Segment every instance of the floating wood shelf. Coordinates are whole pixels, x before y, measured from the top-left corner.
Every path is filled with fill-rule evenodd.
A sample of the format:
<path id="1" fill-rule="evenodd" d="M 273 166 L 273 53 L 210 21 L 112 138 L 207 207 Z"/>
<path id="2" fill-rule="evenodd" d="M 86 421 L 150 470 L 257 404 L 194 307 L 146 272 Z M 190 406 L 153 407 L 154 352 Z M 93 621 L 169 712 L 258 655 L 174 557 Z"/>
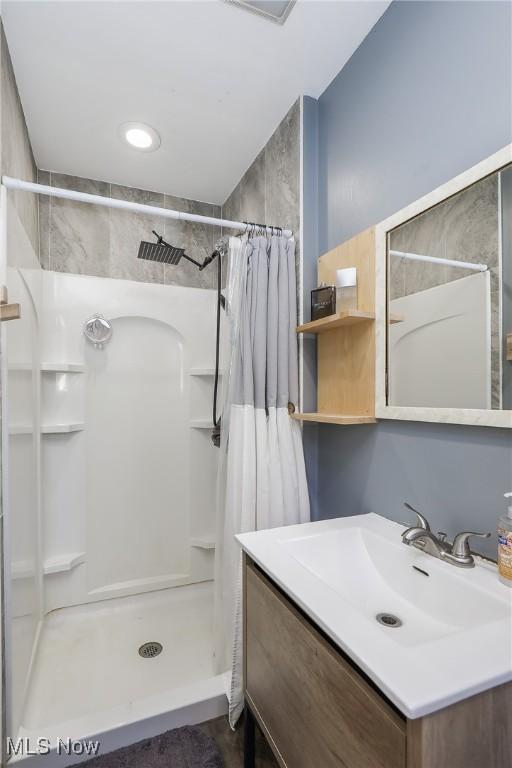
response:
<path id="1" fill-rule="evenodd" d="M 347 311 L 335 314 L 313 321 L 301 325 L 296 328 L 297 333 L 320 333 L 332 330 L 339 327 L 352 325 L 363 322 L 370 322 L 375 320 L 375 313 L 371 312 L 366 312 L 358 310 L 349 310 Z"/>
<path id="2" fill-rule="evenodd" d="M 303 421 L 323 423 L 329 423 L 345 425 L 358 424 L 363 424 L 376 423 L 376 419 L 372 416 L 340 414 L 330 414 L 321 412 L 307 413 L 300 413 L 296 412 L 291 414 L 292 418 L 299 421 Z"/>

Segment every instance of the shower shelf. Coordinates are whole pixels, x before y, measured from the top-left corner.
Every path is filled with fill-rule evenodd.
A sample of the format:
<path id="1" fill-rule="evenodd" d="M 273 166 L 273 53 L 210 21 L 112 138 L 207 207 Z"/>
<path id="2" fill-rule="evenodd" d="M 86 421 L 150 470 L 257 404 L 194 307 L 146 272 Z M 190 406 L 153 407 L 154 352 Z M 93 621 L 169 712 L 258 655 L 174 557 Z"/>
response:
<path id="1" fill-rule="evenodd" d="M 43 573 L 46 575 L 70 571 L 79 565 L 85 562 L 85 552 L 79 552 L 77 553 L 73 553 L 60 555 L 45 559 L 43 563 Z"/>
<path id="2" fill-rule="evenodd" d="M 43 571 L 44 575 L 54 574 L 64 572 L 69 572 L 77 566 L 85 562 L 85 552 L 72 553 L 60 555 L 48 558 L 43 561 Z M 29 560 L 25 561 L 16 561 L 12 563 L 11 570 L 12 578 L 17 579 L 24 579 L 33 577 L 35 574 L 35 569 Z"/>
<path id="3" fill-rule="evenodd" d="M 64 373 L 68 372 L 71 373 L 85 373 L 85 365 L 80 363 L 64 363 L 42 362 L 41 365 L 41 371 L 45 373 L 47 372 Z"/>
<path id="4" fill-rule="evenodd" d="M 41 426 L 41 434 L 58 434 L 75 432 L 85 430 L 85 423 L 54 423 L 52 424 L 45 424 Z M 34 431 L 31 425 L 16 424 L 9 427 L 8 430 L 9 435 L 15 435 L 30 434 Z"/>
<path id="5" fill-rule="evenodd" d="M 191 538 L 190 543 L 192 547 L 207 550 L 215 550 L 215 539 L 208 537 L 194 537 L 196 538 Z"/>
<path id="6" fill-rule="evenodd" d="M 85 373 L 85 365 L 80 363 L 63 363 L 43 362 L 41 365 L 41 373 Z M 13 363 L 8 365 L 8 371 L 25 371 L 30 372 L 34 369 L 32 363 Z"/>
<path id="7" fill-rule="evenodd" d="M 209 377 L 215 375 L 215 368 L 202 368 L 199 367 L 195 368 L 190 368 L 190 376 L 201 377 Z"/>
<path id="8" fill-rule="evenodd" d="M 85 423 L 73 423 L 60 423 L 46 424 L 41 426 L 41 430 L 42 434 L 53 434 L 70 433 L 85 430 Z"/>
<path id="9" fill-rule="evenodd" d="M 8 435 L 21 435 L 30 434 L 33 432 L 33 428 L 29 425 L 16 424 L 8 427 Z"/>
<path id="10" fill-rule="evenodd" d="M 209 419 L 193 419 L 190 423 L 190 427 L 196 429 L 205 429 L 209 430 L 213 428 L 212 425 L 212 421 Z"/>

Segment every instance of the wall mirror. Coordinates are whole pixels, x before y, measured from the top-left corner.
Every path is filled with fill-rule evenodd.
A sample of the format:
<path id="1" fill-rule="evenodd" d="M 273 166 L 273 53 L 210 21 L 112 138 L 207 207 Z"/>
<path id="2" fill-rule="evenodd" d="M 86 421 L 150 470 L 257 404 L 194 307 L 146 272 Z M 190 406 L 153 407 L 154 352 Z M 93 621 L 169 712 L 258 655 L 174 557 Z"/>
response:
<path id="1" fill-rule="evenodd" d="M 382 417 L 502 426 L 512 426 L 512 149 L 506 148 L 377 226 L 378 301 L 378 365 L 381 370 L 377 395 L 377 417 Z"/>

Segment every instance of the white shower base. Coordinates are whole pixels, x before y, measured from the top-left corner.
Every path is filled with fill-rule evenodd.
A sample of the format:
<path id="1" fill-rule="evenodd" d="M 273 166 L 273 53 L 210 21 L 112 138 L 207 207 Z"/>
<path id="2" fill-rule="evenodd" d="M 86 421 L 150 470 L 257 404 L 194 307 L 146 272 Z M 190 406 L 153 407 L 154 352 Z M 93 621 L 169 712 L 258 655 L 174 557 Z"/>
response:
<path id="1" fill-rule="evenodd" d="M 222 715 L 227 711 L 226 675 L 215 675 L 213 660 L 213 583 L 204 583 L 57 610 L 45 616 L 19 735 L 34 740 L 39 737 L 74 739 L 94 738 L 100 740 L 102 753 L 178 726 L 200 722 Z M 78 762 L 76 757 L 44 757 L 28 757 L 28 765 L 62 766 Z M 162 654 L 145 660 L 138 653 L 139 646 L 148 641 L 159 641 L 163 646 Z M 26 762 L 17 757 L 18 766 Z"/>

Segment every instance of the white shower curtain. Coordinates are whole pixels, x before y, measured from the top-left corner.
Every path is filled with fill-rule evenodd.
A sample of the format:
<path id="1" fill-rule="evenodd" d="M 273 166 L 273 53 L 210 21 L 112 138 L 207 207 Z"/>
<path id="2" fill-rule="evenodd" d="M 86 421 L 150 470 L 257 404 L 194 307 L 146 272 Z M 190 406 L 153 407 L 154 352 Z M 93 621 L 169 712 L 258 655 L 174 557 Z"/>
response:
<path id="1" fill-rule="evenodd" d="M 233 728 L 243 708 L 241 553 L 234 534 L 309 521 L 309 503 L 300 426 L 289 417 L 288 404 L 298 405 L 298 367 L 297 363 L 295 241 L 281 237 L 230 238 L 226 298 L 229 332 L 229 346 L 224 387 L 225 396 L 222 417 L 221 459 L 219 472 L 215 599 L 216 626 L 215 631 L 216 658 L 218 671 L 230 670 L 229 711 L 230 724 Z"/>

